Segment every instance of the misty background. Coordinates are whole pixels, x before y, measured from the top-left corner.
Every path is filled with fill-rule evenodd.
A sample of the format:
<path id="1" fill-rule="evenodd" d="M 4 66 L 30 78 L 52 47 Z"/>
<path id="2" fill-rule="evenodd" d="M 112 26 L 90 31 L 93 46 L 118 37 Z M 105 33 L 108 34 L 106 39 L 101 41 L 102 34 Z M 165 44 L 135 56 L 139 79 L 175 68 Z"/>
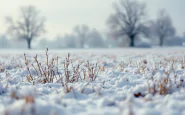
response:
<path id="1" fill-rule="evenodd" d="M 185 6 L 184 8 L 185 0 L 108 0 L 80 0 L 76 1 L 72 0 L 54 0 L 50 1 L 40 0 L 2 0 L 0 6 L 0 48 L 6 49 L 9 48 L 15 48 L 17 49 L 28 48 L 28 40 L 30 39 L 32 49 L 44 49 L 47 47 L 54 49 L 71 48 L 103 48 L 126 47 L 142 47 L 165 46 L 182 46 L 185 41 L 185 28 L 184 24 L 185 18 Z M 28 37 L 23 36 L 21 32 L 17 32 L 18 28 L 16 21 L 20 21 L 21 13 L 20 11 L 21 7 L 26 15 L 26 9 L 30 7 L 34 11 L 38 11 L 38 16 L 45 18 L 44 19 L 43 24 L 43 28 L 44 32 L 34 33 L 34 37 L 26 38 Z M 138 13 L 134 11 L 139 11 L 143 12 L 143 15 L 137 15 L 137 19 L 133 17 Z M 129 22 L 129 16 L 131 20 L 139 19 L 136 23 Z M 126 11 L 130 11 L 128 12 L 125 17 L 121 17 Z M 128 24 L 124 21 L 128 18 Z M 125 4 L 129 7 L 125 9 Z M 133 46 L 131 45 L 131 41 L 133 41 Z M 131 8 L 136 5 L 138 7 Z M 130 16 L 129 14 L 135 14 Z M 119 22 L 117 21 L 119 18 Z M 132 34 L 134 37 L 132 38 Z"/>

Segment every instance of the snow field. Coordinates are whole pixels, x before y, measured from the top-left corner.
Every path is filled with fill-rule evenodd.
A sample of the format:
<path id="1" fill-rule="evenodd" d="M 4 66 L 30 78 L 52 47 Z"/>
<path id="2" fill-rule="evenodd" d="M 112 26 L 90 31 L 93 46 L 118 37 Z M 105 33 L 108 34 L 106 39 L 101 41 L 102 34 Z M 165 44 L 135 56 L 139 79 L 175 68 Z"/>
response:
<path id="1" fill-rule="evenodd" d="M 0 54 L 0 114 L 5 115 L 71 115 L 75 114 L 80 115 L 133 115 L 137 114 L 142 115 L 181 115 L 185 114 L 185 80 L 184 82 L 185 74 L 184 72 L 185 68 L 185 60 L 183 48 L 165 49 L 157 49 L 124 49 L 105 51 L 101 50 L 97 51 L 75 51 L 69 54 L 67 52 L 53 51 L 39 52 L 37 55 L 37 51 L 24 53 L 13 53 L 9 55 L 4 52 Z"/>

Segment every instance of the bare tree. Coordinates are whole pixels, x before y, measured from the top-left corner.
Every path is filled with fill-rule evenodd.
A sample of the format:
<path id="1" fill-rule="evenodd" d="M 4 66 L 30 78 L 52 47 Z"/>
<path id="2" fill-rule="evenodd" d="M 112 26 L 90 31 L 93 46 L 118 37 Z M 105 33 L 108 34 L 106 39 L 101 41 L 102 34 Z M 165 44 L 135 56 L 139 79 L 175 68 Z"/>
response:
<path id="1" fill-rule="evenodd" d="M 65 48 L 75 48 L 76 46 L 76 39 L 74 35 L 72 34 L 65 34 L 63 37 L 63 41 L 65 44 L 66 45 Z"/>
<path id="2" fill-rule="evenodd" d="M 98 30 L 94 29 L 90 30 L 87 40 L 88 47 L 91 48 L 100 48 L 106 46 L 104 44 L 104 40 L 102 35 Z"/>
<path id="3" fill-rule="evenodd" d="M 154 32 L 155 36 L 156 36 L 158 37 L 160 42 L 159 45 L 162 46 L 164 42 L 164 39 L 171 36 L 173 37 L 175 35 L 176 31 L 173 25 L 171 18 L 168 14 L 164 9 L 163 9 L 159 11 L 158 17 L 153 26 L 154 28 Z"/>
<path id="4" fill-rule="evenodd" d="M 31 49 L 31 43 L 34 38 L 38 37 L 43 33 L 45 32 L 44 26 L 45 22 L 45 18 L 39 15 L 39 12 L 36 7 L 32 6 L 25 6 L 20 8 L 20 16 L 15 22 L 11 17 L 7 17 L 6 20 L 8 24 L 8 33 L 14 37 L 18 37 L 17 38 L 26 40 L 28 45 L 28 49 Z"/>
<path id="5" fill-rule="evenodd" d="M 138 35 L 143 33 L 143 29 L 145 20 L 144 21 L 146 14 L 146 8 L 144 3 L 141 3 L 135 0 L 119 0 L 120 3 L 115 4 L 115 8 L 114 6 L 115 11 L 108 19 L 107 23 L 108 25 L 111 29 L 111 31 L 115 37 L 123 37 L 125 36 L 129 38 L 130 40 L 130 46 L 133 47 L 134 47 L 134 41 L 135 39 Z"/>
<path id="6" fill-rule="evenodd" d="M 89 27 L 85 25 L 79 25 L 75 26 L 73 30 L 75 34 L 78 38 L 78 45 L 80 48 L 84 48 L 84 47 L 86 40 L 87 37 L 89 32 Z"/>

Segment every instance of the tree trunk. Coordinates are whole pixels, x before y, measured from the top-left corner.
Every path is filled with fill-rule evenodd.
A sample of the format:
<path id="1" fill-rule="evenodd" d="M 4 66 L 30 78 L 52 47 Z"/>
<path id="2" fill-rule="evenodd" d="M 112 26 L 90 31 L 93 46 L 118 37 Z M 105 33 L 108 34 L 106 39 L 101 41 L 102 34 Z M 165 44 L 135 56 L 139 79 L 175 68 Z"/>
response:
<path id="1" fill-rule="evenodd" d="M 132 35 L 130 37 L 130 47 L 134 47 L 135 46 L 134 41 L 135 37 L 136 36 Z"/>
<path id="2" fill-rule="evenodd" d="M 163 46 L 163 38 L 161 36 L 160 40 L 160 44 L 158 45 Z"/>
<path id="3" fill-rule="evenodd" d="M 83 50 L 84 46 L 84 39 L 85 41 L 84 37 L 82 39 L 81 37 L 81 42 L 80 45 L 82 46 L 80 46 Z"/>
<path id="4" fill-rule="evenodd" d="M 31 49 L 31 39 L 28 39 L 27 42 L 28 45 L 28 49 Z"/>

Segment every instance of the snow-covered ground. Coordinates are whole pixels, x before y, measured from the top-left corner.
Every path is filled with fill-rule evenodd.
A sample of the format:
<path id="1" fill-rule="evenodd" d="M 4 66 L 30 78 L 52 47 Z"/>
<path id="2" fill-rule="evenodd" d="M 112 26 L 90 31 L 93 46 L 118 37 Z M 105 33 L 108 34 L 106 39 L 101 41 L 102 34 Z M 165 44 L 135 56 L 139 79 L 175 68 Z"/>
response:
<path id="1" fill-rule="evenodd" d="M 48 50 L 50 52 L 33 50 L 30 51 L 24 50 L 15 51 L 11 50 L 0 50 L 0 115 L 80 115 L 184 115 L 185 113 L 185 65 L 185 48 L 164 48 L 142 49 L 132 49 L 126 48 L 124 49 L 97 49 L 75 50 Z"/>

